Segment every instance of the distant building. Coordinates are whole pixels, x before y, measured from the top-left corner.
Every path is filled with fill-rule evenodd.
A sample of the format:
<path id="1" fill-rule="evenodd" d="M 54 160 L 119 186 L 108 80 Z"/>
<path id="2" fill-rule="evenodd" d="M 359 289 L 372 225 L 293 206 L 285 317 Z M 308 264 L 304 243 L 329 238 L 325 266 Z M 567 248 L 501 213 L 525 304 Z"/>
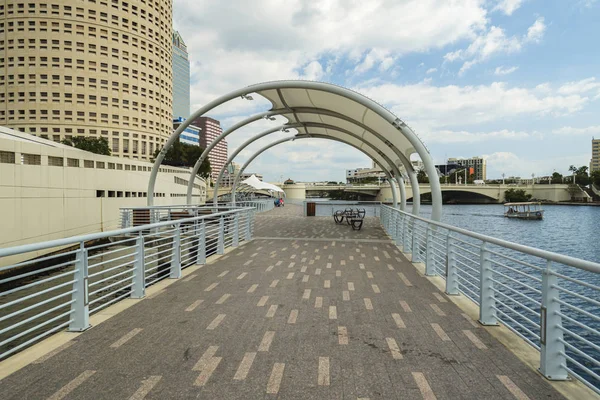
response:
<path id="1" fill-rule="evenodd" d="M 207 148 L 216 138 L 222 134 L 222 130 L 219 121 L 209 117 L 200 117 L 193 121 L 193 124 L 200 129 L 200 146 L 203 148 Z M 226 140 L 222 140 L 209 152 L 208 157 L 211 168 L 211 177 L 214 181 L 218 177 L 219 172 L 226 162 L 228 157 L 228 145 Z"/>
<path id="2" fill-rule="evenodd" d="M 190 64 L 188 56 L 187 48 L 179 32 L 174 32 L 172 35 L 173 53 L 172 57 L 173 81 L 173 119 L 181 118 L 187 118 L 190 114 Z"/>
<path id="3" fill-rule="evenodd" d="M 473 168 L 474 176 L 473 180 L 486 180 L 486 160 L 481 157 L 474 157 L 466 159 L 450 158 L 447 161 L 448 164 L 457 164 L 463 167 Z"/>
<path id="4" fill-rule="evenodd" d="M 56 142 L 78 136 L 107 139 L 113 156 L 150 161 L 156 148 L 161 148 L 172 133 L 172 63 L 171 59 L 172 15 L 172 0 L 156 0 L 147 3 L 120 1 L 69 1 L 3 1 L 0 8 L 0 125 Z"/>
<path id="5" fill-rule="evenodd" d="M 600 169 L 600 139 L 594 139 L 593 137 L 592 142 L 592 157 L 590 163 L 590 173 Z"/>
<path id="6" fill-rule="evenodd" d="M 200 134 L 201 128 L 197 127 L 192 124 L 185 128 L 185 129 L 181 134 L 179 138 L 180 142 L 193 145 L 200 145 Z M 173 120 L 173 130 L 178 129 L 181 123 L 185 121 L 185 118 L 180 117 Z"/>
<path id="7" fill-rule="evenodd" d="M 452 174 L 458 170 L 464 168 L 460 164 L 447 162 L 449 163 L 437 165 L 435 167 L 439 172 L 440 176 L 448 176 Z"/>
<path id="8" fill-rule="evenodd" d="M 385 180 L 386 176 L 384 172 L 374 163 L 372 168 L 358 168 L 354 169 L 346 170 L 346 182 L 348 183 L 359 182 L 367 178 L 372 178 Z"/>

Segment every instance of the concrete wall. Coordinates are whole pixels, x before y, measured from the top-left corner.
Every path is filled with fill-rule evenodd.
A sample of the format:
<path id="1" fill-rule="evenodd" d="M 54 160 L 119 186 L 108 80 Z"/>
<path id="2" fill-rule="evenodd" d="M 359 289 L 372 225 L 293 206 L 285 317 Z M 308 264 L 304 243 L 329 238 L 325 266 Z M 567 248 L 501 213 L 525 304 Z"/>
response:
<path id="1" fill-rule="evenodd" d="M 146 192 L 152 163 L 108 156 L 102 156 L 64 146 L 55 146 L 50 142 L 38 138 L 34 141 L 10 139 L 5 136 L 0 138 L 0 149 L 4 158 L 0 165 L 0 247 L 8 247 L 119 228 L 119 207 L 145 206 L 147 201 Z M 189 170 L 165 166 L 157 178 L 155 205 L 185 204 Z M 194 203 L 204 203 L 206 194 L 204 182 L 196 180 L 200 187 L 194 189 Z M 22 164 L 22 154 L 39 155 L 41 160 L 40 165 Z M 62 158 L 65 166 L 49 166 L 49 157 Z M 67 159 L 79 160 L 79 167 L 67 166 Z M 14 163 L 6 163 L 7 158 L 14 155 Z M 92 163 L 93 167 L 83 167 Z"/>

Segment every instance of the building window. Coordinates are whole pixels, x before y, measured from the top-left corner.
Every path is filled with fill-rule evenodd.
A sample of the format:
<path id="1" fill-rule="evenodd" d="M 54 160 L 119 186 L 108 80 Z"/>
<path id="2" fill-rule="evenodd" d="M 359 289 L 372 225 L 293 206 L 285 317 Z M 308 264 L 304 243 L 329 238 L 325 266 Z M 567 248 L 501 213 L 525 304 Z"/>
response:
<path id="1" fill-rule="evenodd" d="M 28 154 L 23 153 L 21 156 L 21 163 L 24 165 L 41 165 L 41 157 L 40 155 Z"/>
<path id="2" fill-rule="evenodd" d="M 0 163 L 4 163 L 13 164 L 15 163 L 15 154 L 14 152 L 0 151 Z"/>
<path id="3" fill-rule="evenodd" d="M 79 159 L 68 158 L 67 161 L 67 166 L 70 167 L 79 167 L 80 163 L 79 164 Z"/>
<path id="4" fill-rule="evenodd" d="M 48 156 L 48 165 L 51 166 L 56 166 L 63 167 L 64 165 L 64 161 L 63 157 Z"/>

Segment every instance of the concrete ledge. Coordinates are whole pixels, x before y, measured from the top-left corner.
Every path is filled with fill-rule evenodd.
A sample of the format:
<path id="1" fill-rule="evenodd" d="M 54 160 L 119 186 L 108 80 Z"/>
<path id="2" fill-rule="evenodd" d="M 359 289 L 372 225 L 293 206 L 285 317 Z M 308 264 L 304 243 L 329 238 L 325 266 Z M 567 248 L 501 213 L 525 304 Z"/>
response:
<path id="1" fill-rule="evenodd" d="M 540 353 L 534 348 L 504 325 L 500 322 L 498 326 L 481 326 L 509 350 L 526 365 L 533 370 L 539 373 Z M 546 380 L 550 385 L 560 393 L 567 398 L 575 400 L 588 399 L 600 399 L 600 395 L 597 394 L 576 378 L 568 381 L 556 381 Z M 479 306 L 463 294 L 446 296 L 470 317 L 477 322 L 479 318 Z M 419 262 L 413 263 L 411 262 L 421 277 L 428 279 L 432 283 L 443 293 L 445 293 L 446 280 L 439 276 L 425 276 L 425 264 Z M 398 245 L 397 247 L 410 262 L 411 258 L 411 253 L 403 253 Z"/>
<path id="2" fill-rule="evenodd" d="M 0 381 L 10 375 L 61 347 L 66 345 L 85 332 L 76 332 L 60 331 L 36 344 L 0 362 Z M 173 284 L 190 275 L 207 265 L 213 264 L 222 257 L 230 252 L 243 247 L 253 240 L 241 244 L 237 247 L 232 247 L 226 248 L 223 255 L 212 255 L 207 258 L 206 264 L 202 265 L 193 265 L 182 270 L 182 276 L 178 279 L 165 279 L 147 288 L 145 298 L 139 299 L 126 298 L 90 316 L 91 329 L 96 326 L 125 310 L 150 297 L 157 294 Z"/>

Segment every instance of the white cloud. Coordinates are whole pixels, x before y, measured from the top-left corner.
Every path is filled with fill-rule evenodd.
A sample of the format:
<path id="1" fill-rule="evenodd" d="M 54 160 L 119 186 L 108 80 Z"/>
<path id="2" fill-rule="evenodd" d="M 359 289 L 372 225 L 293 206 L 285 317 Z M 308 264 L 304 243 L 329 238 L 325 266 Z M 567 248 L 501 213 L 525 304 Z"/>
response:
<path id="1" fill-rule="evenodd" d="M 534 132 L 530 133 L 521 131 L 516 131 L 504 129 L 499 131 L 483 132 L 456 131 L 450 130 L 437 130 L 433 132 L 423 132 L 423 138 L 428 144 L 439 143 L 471 143 L 482 142 L 492 140 L 520 140 L 534 138 L 542 138 L 542 134 L 538 132 Z"/>
<path id="2" fill-rule="evenodd" d="M 533 159 L 516 154 L 512 152 L 496 152 L 483 156 L 487 162 L 487 174 L 489 179 L 496 179 L 501 178 L 501 174 L 504 173 L 506 177 L 513 176 L 518 176 L 522 178 L 530 178 L 532 173 L 537 177 L 544 176 L 549 176 L 555 171 L 563 174 L 567 173 L 568 165 L 587 165 L 589 162 L 589 154 L 581 154 L 567 155 L 560 157 L 546 157 L 539 159 Z"/>
<path id="3" fill-rule="evenodd" d="M 302 78 L 304 79 L 311 80 L 319 80 L 323 77 L 324 73 L 322 66 L 318 61 L 311 61 L 303 70 L 303 74 Z"/>
<path id="4" fill-rule="evenodd" d="M 459 60 L 463 60 L 464 62 L 458 74 L 463 74 L 474 65 L 486 61 L 492 57 L 499 54 L 510 54 L 520 52 L 525 44 L 539 42 L 542 38 L 545 31 L 544 17 L 539 17 L 523 36 L 514 36 L 508 37 L 502 28 L 495 26 L 491 26 L 489 30 L 481 32 L 467 48 L 447 53 L 444 57 L 445 62 L 453 62 Z"/>
<path id="5" fill-rule="evenodd" d="M 505 83 L 495 82 L 489 85 L 467 86 L 434 86 L 430 81 L 407 85 L 391 84 L 379 84 L 366 87 L 361 85 L 356 90 L 384 104 L 399 116 L 405 118 L 420 131 L 433 131 L 454 126 L 462 127 L 496 121 L 500 122 L 521 116 L 539 116 L 568 115 L 580 110 L 592 100 L 583 94 L 560 94 L 554 89 L 547 93 L 524 87 L 510 87 Z"/>
<path id="6" fill-rule="evenodd" d="M 369 51 L 364 57 L 361 63 L 356 66 L 354 70 L 355 73 L 364 73 L 373 68 L 376 64 L 380 64 L 379 70 L 384 71 L 390 68 L 393 64 L 395 60 L 390 54 L 389 50 L 384 50 L 375 48 Z"/>
<path id="7" fill-rule="evenodd" d="M 437 68 L 431 68 L 427 70 L 426 73 L 427 74 L 431 74 L 437 72 Z"/>
<path id="8" fill-rule="evenodd" d="M 457 0 L 450 3 L 445 0 L 407 0 L 395 2 L 362 2 L 339 0 L 329 0 L 321 2 L 299 0 L 282 3 L 269 0 L 259 0 L 249 3 L 244 0 L 219 1 L 203 0 L 179 0 L 174 3 L 174 26 L 182 35 L 190 52 L 192 79 L 192 104 L 196 107 L 232 90 L 261 81 L 281 79 L 296 79 L 321 73 L 313 62 L 319 62 L 323 70 L 322 80 L 340 58 L 366 57 L 361 68 L 366 71 L 371 63 L 381 71 L 390 71 L 399 55 L 442 48 L 447 45 L 471 37 L 487 24 L 487 13 L 482 0 Z M 403 28 L 398 29 L 399 20 Z M 305 66 L 312 66 L 305 72 Z"/>
<path id="9" fill-rule="evenodd" d="M 569 126 L 562 127 L 554 130 L 553 129 L 552 133 L 560 135 L 591 135 L 589 136 L 595 135 L 600 136 L 600 125 L 595 126 L 590 126 L 582 128 L 577 128 Z"/>
<path id="10" fill-rule="evenodd" d="M 596 77 L 591 77 L 579 81 L 569 82 L 561 86 L 558 91 L 561 94 L 567 94 L 565 95 L 574 94 L 583 94 L 587 93 L 591 91 L 596 93 L 600 93 L 600 82 L 596 81 Z"/>
<path id="11" fill-rule="evenodd" d="M 518 70 L 518 67 L 514 66 L 512 67 L 508 67 L 500 66 L 496 68 L 494 74 L 499 76 L 506 75 L 510 74 Z"/>
<path id="12" fill-rule="evenodd" d="M 512 15 L 512 13 L 521 7 L 522 3 L 524 3 L 524 0 L 499 0 L 497 5 L 493 8 L 493 11 L 501 11 L 507 15 Z"/>

